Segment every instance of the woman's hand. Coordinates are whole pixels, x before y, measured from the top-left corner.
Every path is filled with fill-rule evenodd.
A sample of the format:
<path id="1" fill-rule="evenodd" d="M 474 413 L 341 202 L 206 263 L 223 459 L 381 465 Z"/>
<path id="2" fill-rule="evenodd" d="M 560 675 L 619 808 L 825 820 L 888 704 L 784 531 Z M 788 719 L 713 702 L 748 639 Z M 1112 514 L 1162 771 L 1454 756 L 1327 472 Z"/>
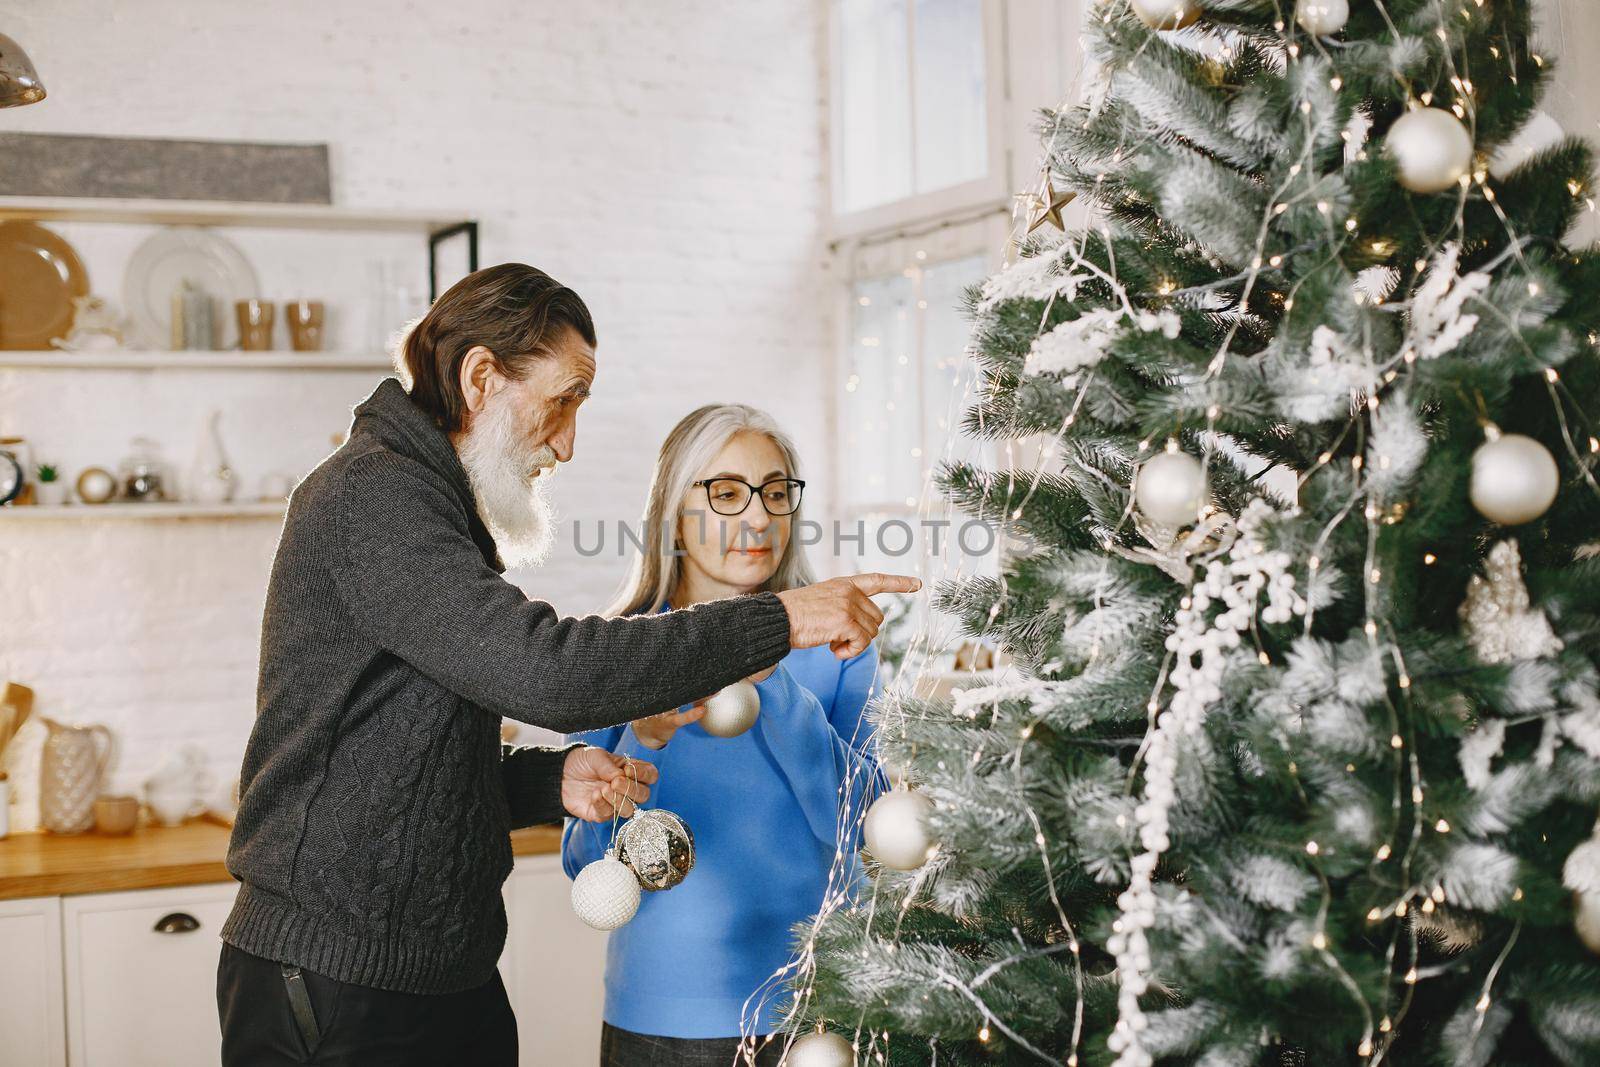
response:
<path id="1" fill-rule="evenodd" d="M 581 746 L 571 751 L 564 760 L 560 799 L 566 811 L 577 818 L 592 822 L 603 822 L 618 816 L 627 816 L 649 797 L 649 785 L 659 780 L 659 772 L 655 766 L 647 762 L 632 760 L 592 746 Z"/>
<path id="2" fill-rule="evenodd" d="M 646 748 L 656 750 L 664 748 L 680 728 L 697 721 L 705 715 L 704 704 L 697 703 L 685 711 L 671 711 L 636 720 L 631 724 L 635 735 Z"/>

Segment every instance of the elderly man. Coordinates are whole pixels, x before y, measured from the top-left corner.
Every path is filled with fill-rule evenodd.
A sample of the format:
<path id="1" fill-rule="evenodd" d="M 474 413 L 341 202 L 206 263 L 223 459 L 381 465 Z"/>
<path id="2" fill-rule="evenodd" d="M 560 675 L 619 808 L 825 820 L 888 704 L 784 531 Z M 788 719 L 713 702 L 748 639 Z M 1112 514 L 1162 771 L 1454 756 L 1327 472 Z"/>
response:
<path id="1" fill-rule="evenodd" d="M 406 338 L 402 355 L 409 388 L 387 380 L 358 408 L 349 440 L 306 478 L 291 502 L 269 587 L 263 627 L 257 721 L 245 755 L 228 870 L 243 883 L 225 928 L 217 986 L 226 1066 L 298 1064 L 515 1064 L 517 1028 L 495 966 L 507 931 L 500 889 L 512 866 L 509 830 L 571 815 L 597 821 L 646 798 L 656 771 L 590 747 L 505 749 L 499 741 L 502 716 L 564 732 L 590 730 L 654 714 L 688 718 L 672 710 L 775 664 L 790 648 L 829 644 L 843 658 L 862 652 L 883 620 L 869 595 L 918 588 L 914 579 L 869 574 L 634 619 L 563 618 L 501 577 L 506 565 L 536 562 L 554 538 L 540 474 L 573 455 L 577 413 L 595 377 L 595 332 L 579 296 L 532 267 L 509 263 L 472 274 L 443 295 Z"/>

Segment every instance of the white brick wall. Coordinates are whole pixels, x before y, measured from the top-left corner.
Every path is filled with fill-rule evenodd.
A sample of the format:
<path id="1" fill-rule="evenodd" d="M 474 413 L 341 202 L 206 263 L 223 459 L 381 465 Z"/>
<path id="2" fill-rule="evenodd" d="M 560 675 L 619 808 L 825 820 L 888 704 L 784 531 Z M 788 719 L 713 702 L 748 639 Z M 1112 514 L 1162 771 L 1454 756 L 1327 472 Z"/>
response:
<path id="1" fill-rule="evenodd" d="M 556 483 L 565 521 L 636 516 L 658 442 L 675 419 L 702 402 L 730 398 L 773 408 L 821 469 L 828 338 L 818 245 L 823 197 L 819 8 L 810 0 L 754 4 L 460 0 L 450 3 L 285 0 L 268 6 L 236 0 L 59 0 L 8 12 L 6 29 L 29 49 L 51 94 L 45 104 L 5 112 L 7 127 L 32 131 L 329 142 L 337 202 L 358 207 L 450 208 L 481 219 L 483 262 L 521 259 L 548 269 L 588 299 L 601 334 L 599 382 L 581 420 L 577 457 Z M 0 528 L 0 674 L 35 686 L 41 715 L 109 725 L 121 740 L 110 788 L 133 792 L 170 748 L 187 739 L 205 744 L 220 776 L 233 776 L 251 722 L 259 609 L 275 539 L 270 521 L 10 524 Z M 268 470 L 309 468 L 373 383 L 371 374 L 0 371 L 0 433 L 21 433 L 69 470 L 116 463 L 135 433 L 154 435 L 179 467 L 187 466 L 204 412 L 223 410 L 225 439 L 249 489 Z M 421 267 L 421 241 L 236 232 L 269 298 L 324 297 L 342 311 L 341 348 L 362 346 L 368 258 L 404 258 Z M 566 611 L 588 611 L 604 600 L 624 572 L 615 550 L 586 561 L 569 548 L 521 583 Z M 143 230 L 63 227 L 86 257 L 95 291 L 117 298 L 124 259 Z M 35 825 L 40 727 L 21 735 L 6 762 L 17 787 L 16 829 Z"/>

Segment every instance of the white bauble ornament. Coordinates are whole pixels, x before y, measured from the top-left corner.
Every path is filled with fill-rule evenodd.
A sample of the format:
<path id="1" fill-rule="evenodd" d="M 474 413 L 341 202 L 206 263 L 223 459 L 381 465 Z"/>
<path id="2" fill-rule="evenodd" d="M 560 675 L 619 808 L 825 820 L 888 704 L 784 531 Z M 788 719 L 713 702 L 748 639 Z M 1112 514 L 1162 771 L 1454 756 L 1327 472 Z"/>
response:
<path id="1" fill-rule="evenodd" d="M 1410 111 L 1395 121 L 1386 137 L 1386 149 L 1397 163 L 1400 184 L 1414 193 L 1436 193 L 1450 188 L 1469 172 L 1472 163 L 1473 145 L 1470 133 L 1453 113 L 1442 108 L 1422 107 Z"/>
<path id="2" fill-rule="evenodd" d="M 1559 470 L 1549 450 L 1536 440 L 1520 434 L 1505 434 L 1480 446 L 1473 455 L 1469 497 L 1475 508 L 1487 518 L 1504 525 L 1515 525 L 1532 521 L 1544 513 L 1555 499 L 1559 486 Z"/>
<path id="3" fill-rule="evenodd" d="M 1145 462 L 1138 471 L 1134 493 L 1136 503 L 1145 517 L 1155 523 L 1175 527 L 1193 524 L 1196 520 L 1208 494 L 1203 466 L 1195 457 L 1180 451 L 1170 451 L 1158 454 Z"/>
<path id="4" fill-rule="evenodd" d="M 816 1032 L 803 1036 L 794 1042 L 783 1061 L 785 1067 L 855 1067 L 855 1049 L 843 1036 L 830 1032 Z"/>
<path id="5" fill-rule="evenodd" d="M 760 704 L 758 692 L 755 686 L 747 681 L 739 681 L 721 690 L 705 701 L 705 714 L 698 722 L 704 731 L 716 737 L 729 738 L 739 736 L 753 726 L 759 714 Z"/>
<path id="6" fill-rule="evenodd" d="M 1173 30 L 1189 26 L 1199 19 L 1202 9 L 1198 0 L 1129 0 L 1133 11 L 1146 25 L 1157 30 Z"/>
<path id="7" fill-rule="evenodd" d="M 1535 111 L 1513 137 L 1496 150 L 1489 164 L 1488 171 L 1496 180 L 1503 180 L 1513 171 L 1537 153 L 1561 141 L 1567 134 L 1555 119 L 1543 111 Z"/>
<path id="8" fill-rule="evenodd" d="M 1346 24 L 1349 14 L 1349 0 L 1299 0 L 1296 12 L 1297 23 L 1307 32 L 1317 36 L 1324 36 L 1338 33 Z"/>
<path id="9" fill-rule="evenodd" d="M 1597 827 L 1597 834 L 1576 848 L 1568 857 L 1563 866 L 1563 883 L 1575 891 L 1574 929 L 1580 940 L 1590 951 L 1600 954 L 1600 827 Z"/>
<path id="10" fill-rule="evenodd" d="M 1576 913 L 1574 919 L 1574 928 L 1582 943 L 1592 952 L 1600 954 L 1600 893 L 1580 892 L 1575 895 Z"/>
<path id="11" fill-rule="evenodd" d="M 909 761 L 901 761 L 880 757 L 879 764 L 885 775 L 892 789 L 909 789 L 912 784 L 912 775 Z"/>
<path id="12" fill-rule="evenodd" d="M 628 923 L 638 911 L 641 898 L 641 889 L 634 872 L 617 858 L 614 852 L 607 851 L 606 855 L 584 867 L 574 880 L 571 892 L 572 908 L 579 918 L 592 928 L 604 931 L 614 930 Z"/>
<path id="13" fill-rule="evenodd" d="M 906 871 L 916 869 L 926 862 L 936 846 L 927 823 L 933 804 L 919 792 L 896 790 L 882 795 L 870 807 L 864 821 L 864 836 L 867 849 L 880 864 L 893 869 Z"/>

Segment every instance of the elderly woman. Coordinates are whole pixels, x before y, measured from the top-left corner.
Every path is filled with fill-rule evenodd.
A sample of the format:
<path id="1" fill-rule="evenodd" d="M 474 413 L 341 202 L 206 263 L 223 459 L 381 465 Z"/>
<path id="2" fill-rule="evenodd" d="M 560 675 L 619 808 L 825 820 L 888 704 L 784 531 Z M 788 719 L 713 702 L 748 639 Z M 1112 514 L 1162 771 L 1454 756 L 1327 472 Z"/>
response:
<path id="1" fill-rule="evenodd" d="M 877 672 L 876 649 L 841 661 L 826 648 L 796 651 L 754 677 L 762 708 L 754 726 L 740 736 L 719 739 L 697 725 L 704 709 L 666 713 L 622 727 L 574 735 L 620 756 L 648 758 L 662 771 L 657 805 L 684 818 L 696 837 L 697 865 L 685 881 L 669 891 L 647 894 L 632 922 L 610 934 L 601 1063 L 606 1067 L 679 1067 L 778 1062 L 779 1043 L 765 1039 L 776 1029 L 777 975 L 792 958 L 791 927 L 849 891 L 854 881 L 854 832 L 860 812 L 879 788 L 879 770 L 869 754 L 870 728 L 862 715 Z M 805 486 L 793 445 L 769 415 L 744 405 L 708 405 L 688 415 L 668 435 L 657 461 L 645 519 L 645 547 L 609 615 L 652 614 L 756 592 L 796 589 L 813 581 L 803 550 L 793 539 Z M 564 839 L 564 864 L 570 877 L 605 852 L 612 827 L 569 820 Z"/>

